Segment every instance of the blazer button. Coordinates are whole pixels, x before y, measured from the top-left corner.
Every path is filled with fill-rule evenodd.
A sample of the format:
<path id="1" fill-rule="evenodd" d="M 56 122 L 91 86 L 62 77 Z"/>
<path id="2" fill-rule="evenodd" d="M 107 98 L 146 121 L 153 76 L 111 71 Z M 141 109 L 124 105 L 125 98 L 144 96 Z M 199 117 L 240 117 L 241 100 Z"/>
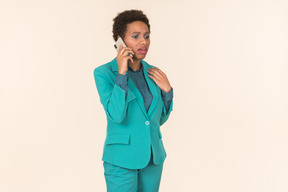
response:
<path id="1" fill-rule="evenodd" d="M 148 125 L 149 125 L 149 121 L 146 121 L 145 124 Z"/>

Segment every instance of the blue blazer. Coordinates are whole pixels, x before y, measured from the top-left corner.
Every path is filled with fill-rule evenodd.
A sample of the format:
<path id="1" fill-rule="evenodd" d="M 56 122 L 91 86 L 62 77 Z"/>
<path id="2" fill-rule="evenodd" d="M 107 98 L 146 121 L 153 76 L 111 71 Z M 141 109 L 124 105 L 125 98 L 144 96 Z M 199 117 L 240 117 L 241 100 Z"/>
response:
<path id="1" fill-rule="evenodd" d="M 102 160 L 109 163 L 126 168 L 133 169 L 139 169 L 143 168 L 149 163 L 151 154 L 151 146 L 153 150 L 153 160 L 156 165 L 163 163 L 166 157 L 166 153 L 162 141 L 160 126 L 166 122 L 172 110 L 173 104 L 173 99 L 167 112 L 161 96 L 161 91 L 154 81 L 148 77 L 147 69 L 154 67 L 143 60 L 141 60 L 145 77 L 150 90 L 153 96 L 153 99 L 147 114 L 141 93 L 138 90 L 131 78 L 128 78 L 128 89 L 126 98 L 125 96 L 125 91 L 115 83 L 118 67 L 116 56 L 112 61 L 98 67 L 94 71 L 94 76 L 96 85 L 100 99 L 101 104 L 103 105 L 107 119 L 107 133 L 104 145 Z"/>

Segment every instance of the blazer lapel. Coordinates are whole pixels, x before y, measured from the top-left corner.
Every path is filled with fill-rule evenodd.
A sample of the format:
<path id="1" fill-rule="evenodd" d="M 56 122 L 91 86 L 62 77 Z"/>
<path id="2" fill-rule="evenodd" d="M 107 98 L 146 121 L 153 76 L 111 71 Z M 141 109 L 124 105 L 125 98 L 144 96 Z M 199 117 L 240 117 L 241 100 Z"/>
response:
<path id="1" fill-rule="evenodd" d="M 148 76 L 148 71 L 147 73 L 148 68 L 150 68 L 147 63 L 143 60 L 141 60 L 143 66 L 144 76 L 146 79 L 146 83 L 147 81 L 148 86 L 153 97 L 152 103 L 151 104 L 148 110 L 148 116 L 150 117 L 152 112 L 154 109 L 158 100 L 159 93 L 158 95 L 157 90 L 158 92 L 157 87 L 157 86 L 153 80 Z"/>
<path id="2" fill-rule="evenodd" d="M 142 111 L 146 117 L 147 119 L 148 117 L 148 113 L 147 115 L 146 109 L 145 107 L 143 98 L 141 94 L 134 83 L 131 78 L 128 78 L 128 89 L 129 89 L 133 92 L 136 97 L 136 99 Z"/>
<path id="3" fill-rule="evenodd" d="M 151 112 L 155 106 L 155 104 L 157 97 L 157 90 L 154 84 L 153 80 L 151 80 L 148 76 L 147 72 L 148 66 L 146 62 L 142 60 L 141 61 L 141 62 L 143 66 L 144 75 L 146 79 L 148 85 L 152 95 L 153 95 L 153 99 L 148 111 L 148 113 L 147 112 L 145 107 L 143 98 L 141 94 L 134 83 L 131 78 L 128 78 L 128 90 L 132 91 L 136 97 L 136 99 L 143 113 L 148 120 L 149 118 L 148 114 L 150 114 L 151 114 Z M 113 73 L 114 71 L 116 76 L 118 72 L 118 66 L 116 58 L 114 58 L 111 62 Z M 128 72 L 126 72 L 126 75 L 128 75 Z"/>

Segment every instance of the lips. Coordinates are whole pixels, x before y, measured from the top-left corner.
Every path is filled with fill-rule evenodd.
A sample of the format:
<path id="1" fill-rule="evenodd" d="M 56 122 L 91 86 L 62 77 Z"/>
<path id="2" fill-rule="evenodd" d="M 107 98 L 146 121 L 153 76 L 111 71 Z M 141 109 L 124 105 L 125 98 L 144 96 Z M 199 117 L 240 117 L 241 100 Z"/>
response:
<path id="1" fill-rule="evenodd" d="M 140 47 L 142 48 L 138 49 L 138 53 L 139 52 L 143 54 L 146 54 L 148 50 L 146 47 Z"/>

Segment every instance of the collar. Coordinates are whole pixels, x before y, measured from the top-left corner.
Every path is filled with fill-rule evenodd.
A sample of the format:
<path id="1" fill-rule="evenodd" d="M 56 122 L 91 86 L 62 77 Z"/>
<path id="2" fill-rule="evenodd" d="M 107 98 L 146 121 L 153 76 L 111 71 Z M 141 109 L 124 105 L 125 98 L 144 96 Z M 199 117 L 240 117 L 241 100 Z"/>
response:
<path id="1" fill-rule="evenodd" d="M 128 65 L 128 70 L 133 73 L 138 73 L 143 71 L 143 67 L 141 61 L 140 63 L 140 68 L 136 71 L 135 71 L 129 66 Z"/>

